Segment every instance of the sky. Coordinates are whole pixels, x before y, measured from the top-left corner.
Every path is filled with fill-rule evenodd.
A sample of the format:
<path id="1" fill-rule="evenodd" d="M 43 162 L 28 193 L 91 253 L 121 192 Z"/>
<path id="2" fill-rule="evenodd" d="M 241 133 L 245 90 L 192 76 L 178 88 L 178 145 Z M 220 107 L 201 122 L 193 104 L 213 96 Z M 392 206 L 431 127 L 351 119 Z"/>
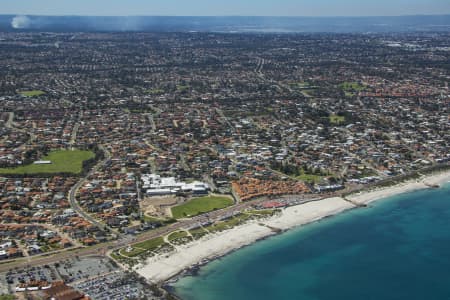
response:
<path id="1" fill-rule="evenodd" d="M 428 14 L 450 14 L 450 0 L 0 0 L 0 14 L 29 15 L 77 15 L 100 16 L 232 16 L 386 16 Z"/>

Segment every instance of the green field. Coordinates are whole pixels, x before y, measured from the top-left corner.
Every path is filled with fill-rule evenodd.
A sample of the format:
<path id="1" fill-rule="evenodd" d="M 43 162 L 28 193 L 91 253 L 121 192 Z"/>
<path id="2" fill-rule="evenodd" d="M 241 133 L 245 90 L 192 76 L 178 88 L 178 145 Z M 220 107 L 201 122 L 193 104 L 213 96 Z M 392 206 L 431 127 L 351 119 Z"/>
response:
<path id="1" fill-rule="evenodd" d="M 198 239 L 207 234 L 208 234 L 208 232 L 202 228 L 200 227 L 198 228 L 197 228 L 189 230 L 190 234 L 195 238 L 193 239 Z"/>
<path id="2" fill-rule="evenodd" d="M 345 122 L 345 118 L 344 116 L 334 115 L 334 114 L 329 116 L 329 120 L 331 124 L 340 124 Z"/>
<path id="3" fill-rule="evenodd" d="M 261 210 L 253 210 L 247 211 L 244 213 L 260 216 L 271 216 L 277 211 L 274 209 L 265 209 Z"/>
<path id="4" fill-rule="evenodd" d="M 209 226 L 205 227 L 209 232 L 218 232 L 226 230 L 234 227 L 243 223 L 248 220 L 251 216 L 250 214 L 239 214 L 231 218 L 224 221 L 221 221 Z"/>
<path id="5" fill-rule="evenodd" d="M 340 87 L 345 91 L 361 91 L 365 89 L 365 86 L 356 82 L 345 82 L 340 85 Z"/>
<path id="6" fill-rule="evenodd" d="M 177 90 L 182 92 L 185 91 L 189 90 L 190 88 L 190 86 L 188 85 L 177 85 Z"/>
<path id="7" fill-rule="evenodd" d="M 120 253 L 125 256 L 132 257 L 136 256 L 148 251 L 152 251 L 165 244 L 163 237 L 159 237 L 157 238 L 151 239 L 143 242 L 131 245 L 132 249 L 130 252 L 126 252 L 123 248 Z"/>
<path id="8" fill-rule="evenodd" d="M 174 231 L 176 232 L 172 232 L 168 237 L 168 241 L 172 243 L 179 244 L 183 244 L 193 240 L 193 236 L 192 238 L 189 234 L 188 236 L 188 232 L 184 231 Z"/>
<path id="9" fill-rule="evenodd" d="M 155 95 L 160 95 L 164 93 L 165 91 L 162 89 L 150 89 L 146 91 L 148 94 Z"/>
<path id="10" fill-rule="evenodd" d="M 345 82 L 341 84 L 340 83 L 340 87 L 344 92 L 346 97 L 351 97 L 355 95 L 355 93 L 365 90 L 366 88 L 365 86 L 360 84 L 357 82 Z"/>
<path id="11" fill-rule="evenodd" d="M 132 245 L 133 247 L 142 248 L 147 250 L 151 250 L 156 248 L 163 244 L 164 242 L 163 238 L 161 237 L 157 237 L 159 238 L 156 238 Z"/>
<path id="12" fill-rule="evenodd" d="M 296 177 L 296 178 L 303 181 L 313 183 L 319 183 L 323 178 L 322 176 L 313 174 L 302 174 Z"/>
<path id="13" fill-rule="evenodd" d="M 198 198 L 193 198 L 193 199 L 181 205 L 172 208 L 172 214 L 175 219 L 178 219 L 187 217 L 191 217 L 218 209 L 221 209 L 230 206 L 234 203 L 232 199 L 228 197 L 212 196 L 208 196 L 204 197 Z"/>
<path id="14" fill-rule="evenodd" d="M 174 231 L 176 232 L 172 232 L 168 237 L 168 240 L 171 241 L 182 238 L 187 237 L 188 235 L 186 231 Z"/>
<path id="15" fill-rule="evenodd" d="M 319 87 L 317 86 L 311 85 L 310 83 L 306 82 L 292 82 L 288 84 L 291 88 L 306 89 L 316 89 Z"/>
<path id="16" fill-rule="evenodd" d="M 31 97 L 43 95 L 45 94 L 45 92 L 40 90 L 33 90 L 29 91 L 21 91 L 18 93 L 24 96 Z"/>
<path id="17" fill-rule="evenodd" d="M 0 168 L 0 174 L 38 174 L 45 173 L 49 174 L 54 173 L 72 173 L 77 174 L 81 173 L 82 169 L 82 165 L 83 161 L 94 158 L 95 154 L 91 151 L 77 150 L 55 150 L 57 151 L 52 151 L 46 156 L 41 158 L 41 160 L 48 160 L 52 162 L 51 164 L 41 164 L 43 165 L 33 164 L 11 168 Z"/>

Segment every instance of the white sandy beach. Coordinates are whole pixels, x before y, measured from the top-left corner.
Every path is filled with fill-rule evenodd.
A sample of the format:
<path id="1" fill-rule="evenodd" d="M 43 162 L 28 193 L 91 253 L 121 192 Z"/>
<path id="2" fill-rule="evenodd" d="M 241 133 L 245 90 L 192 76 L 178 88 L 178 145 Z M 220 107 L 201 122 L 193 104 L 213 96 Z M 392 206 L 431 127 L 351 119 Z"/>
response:
<path id="1" fill-rule="evenodd" d="M 164 282 L 184 270 L 206 259 L 212 259 L 219 257 L 263 238 L 275 234 L 268 226 L 280 229 L 286 230 L 312 222 L 356 207 L 357 206 L 339 197 L 333 197 L 286 208 L 278 215 L 262 221 L 255 221 L 218 233 L 205 236 L 201 239 L 179 247 L 172 253 L 149 258 L 144 265 L 136 266 L 136 271 L 144 277 L 153 282 Z M 450 171 L 413 181 L 406 182 L 395 186 L 356 194 L 346 198 L 357 204 L 366 204 L 376 200 L 407 192 L 427 188 L 431 185 L 447 183 L 450 179 Z"/>
<path id="2" fill-rule="evenodd" d="M 391 187 L 381 188 L 372 191 L 355 194 L 346 198 L 356 203 L 363 204 L 367 204 L 374 201 L 381 199 L 386 198 L 400 194 L 411 192 L 423 189 L 430 188 L 430 185 L 441 185 L 446 183 L 450 181 L 450 172 L 444 172 L 432 175 L 422 178 L 415 180 L 411 180 Z"/>
<path id="3" fill-rule="evenodd" d="M 260 239 L 275 234 L 271 229 L 261 224 L 263 224 L 285 230 L 320 219 L 327 216 L 333 215 L 348 209 L 356 207 L 341 198 L 336 197 L 308 203 L 284 209 L 281 214 L 260 222 L 254 221 L 219 233 L 208 235 L 197 241 L 178 247 L 176 251 L 168 255 L 163 255 L 149 258 L 144 266 L 137 267 L 136 271 L 143 276 L 153 282 L 162 282 L 174 276 L 183 270 L 205 259 L 211 259 L 222 256 L 234 250 L 250 244 Z"/>

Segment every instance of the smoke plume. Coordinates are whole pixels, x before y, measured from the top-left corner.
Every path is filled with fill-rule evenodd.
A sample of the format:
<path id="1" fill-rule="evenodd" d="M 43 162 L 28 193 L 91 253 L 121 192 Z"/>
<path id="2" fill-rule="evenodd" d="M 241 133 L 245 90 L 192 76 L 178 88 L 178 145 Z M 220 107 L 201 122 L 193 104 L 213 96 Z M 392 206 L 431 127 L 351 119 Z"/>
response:
<path id="1" fill-rule="evenodd" d="M 15 16 L 11 22 L 11 26 L 16 29 L 24 29 L 29 28 L 31 24 L 31 19 L 26 16 Z"/>

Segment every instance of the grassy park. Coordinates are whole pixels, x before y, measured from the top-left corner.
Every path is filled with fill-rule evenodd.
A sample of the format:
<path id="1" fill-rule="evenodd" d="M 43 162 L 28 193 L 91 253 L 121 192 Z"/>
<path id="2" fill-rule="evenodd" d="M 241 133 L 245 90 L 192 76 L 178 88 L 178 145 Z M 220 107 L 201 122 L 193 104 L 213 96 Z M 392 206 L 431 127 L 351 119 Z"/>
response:
<path id="1" fill-rule="evenodd" d="M 187 237 L 188 235 L 186 231 L 174 231 L 176 232 L 172 232 L 168 237 L 168 240 L 171 241 L 182 238 Z"/>
<path id="2" fill-rule="evenodd" d="M 364 91 L 366 87 L 364 85 L 360 84 L 357 82 L 345 82 L 341 84 L 340 83 L 340 87 L 344 92 L 346 97 L 351 97 L 355 95 L 357 93 L 361 91 Z"/>
<path id="3" fill-rule="evenodd" d="M 197 228 L 189 230 L 190 234 L 195 238 L 193 239 L 198 239 L 202 237 L 207 234 L 208 234 L 208 231 L 207 231 L 201 227 L 200 227 L 198 228 Z"/>
<path id="4" fill-rule="evenodd" d="M 363 91 L 365 88 L 365 86 L 356 82 L 345 82 L 340 85 L 340 87 L 345 91 Z"/>
<path id="5" fill-rule="evenodd" d="M 27 97 L 33 97 L 43 95 L 45 94 L 45 92 L 40 90 L 32 90 L 28 91 L 20 91 L 19 94 L 20 94 Z"/>
<path id="6" fill-rule="evenodd" d="M 46 174 L 57 173 L 70 173 L 77 174 L 81 173 L 82 169 L 82 162 L 95 157 L 94 153 L 90 151 L 80 150 L 55 150 L 57 151 L 52 151 L 47 155 L 41 158 L 40 160 L 51 161 L 51 164 L 32 164 L 23 166 L 19 166 L 14 168 L 0 168 L 0 174 L 41 174 L 48 173 Z"/>
<path id="7" fill-rule="evenodd" d="M 319 183 L 323 178 L 323 176 L 312 174 L 306 174 L 304 173 L 296 177 L 298 179 L 306 182 L 313 183 Z"/>
<path id="8" fill-rule="evenodd" d="M 244 223 L 244 222 L 248 220 L 251 216 L 250 214 L 243 214 L 241 213 L 228 219 L 223 221 L 218 222 L 209 226 L 205 227 L 209 232 L 218 232 L 233 228 L 234 227 Z"/>
<path id="9" fill-rule="evenodd" d="M 345 116 L 333 115 L 335 114 L 331 115 L 330 114 L 329 119 L 331 124 L 341 124 L 345 122 Z"/>
<path id="10" fill-rule="evenodd" d="M 187 217 L 191 217 L 218 209 L 221 209 L 233 205 L 234 202 L 231 198 L 222 196 L 204 196 L 206 197 L 195 198 L 181 205 L 172 208 L 172 214 L 175 219 L 178 219 Z"/>
<path id="11" fill-rule="evenodd" d="M 146 91 L 148 94 L 155 95 L 160 95 L 164 93 L 165 91 L 162 89 L 150 89 Z"/>
<path id="12" fill-rule="evenodd" d="M 170 242 L 183 242 L 182 239 L 186 239 L 190 240 L 194 239 L 198 239 L 209 233 L 220 232 L 242 224 L 251 219 L 258 219 L 264 217 L 272 216 L 278 210 L 269 209 L 264 210 L 252 210 L 240 213 L 232 217 L 207 226 L 190 229 L 189 232 L 182 230 L 176 230 L 167 235 L 167 240 Z M 125 247 L 119 250 L 120 255 L 118 254 L 114 256 L 114 258 L 120 260 L 124 257 L 132 258 L 151 251 L 155 251 L 160 248 L 169 245 L 165 242 L 162 236 L 131 245 L 131 251 L 127 252 Z"/>
<path id="13" fill-rule="evenodd" d="M 147 240 L 143 242 L 135 244 L 132 245 L 132 249 L 130 252 L 126 252 L 123 248 L 120 253 L 125 256 L 132 257 L 136 256 L 148 251 L 152 251 L 165 244 L 163 237 L 160 237 L 148 240 Z"/>
<path id="14" fill-rule="evenodd" d="M 187 91 L 191 88 L 190 87 L 189 85 L 177 85 L 177 91 L 182 91 L 180 92 Z"/>

